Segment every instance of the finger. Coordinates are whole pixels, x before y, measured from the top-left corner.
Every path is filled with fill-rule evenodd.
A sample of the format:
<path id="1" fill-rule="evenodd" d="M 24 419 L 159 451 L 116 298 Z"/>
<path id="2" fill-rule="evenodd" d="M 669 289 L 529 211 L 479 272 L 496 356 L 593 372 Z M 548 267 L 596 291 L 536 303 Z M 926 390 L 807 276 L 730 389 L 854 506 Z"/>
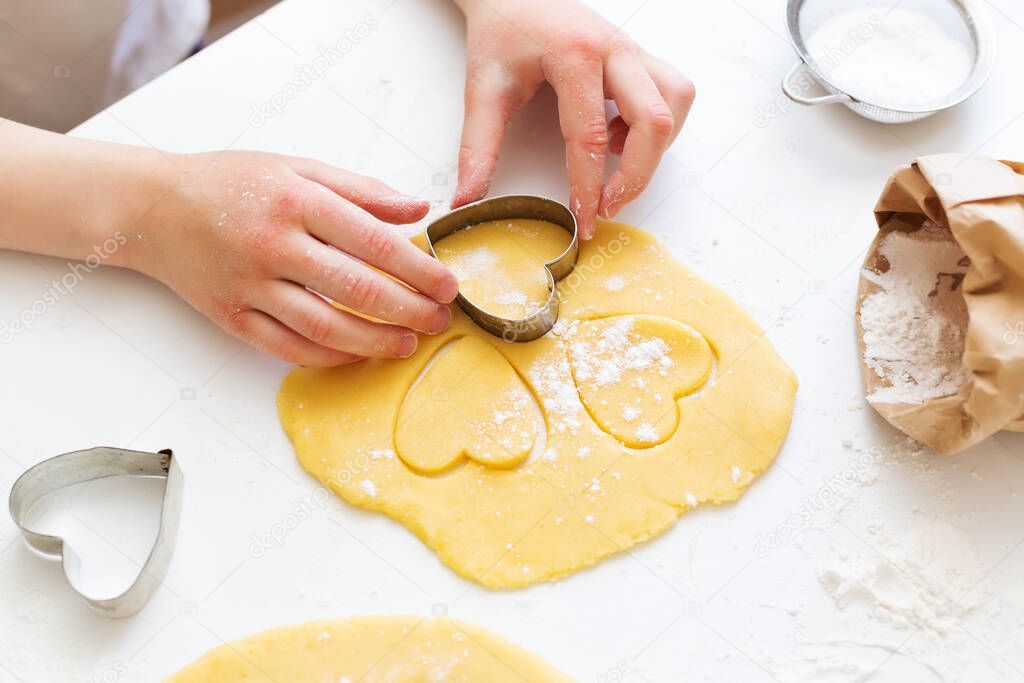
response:
<path id="1" fill-rule="evenodd" d="M 450 324 L 451 314 L 449 308 L 376 271 L 348 255 L 328 246 L 305 234 L 282 258 L 280 275 L 284 278 L 313 290 L 354 311 L 381 321 L 433 334 L 443 331 Z"/>
<path id="2" fill-rule="evenodd" d="M 609 150 L 617 156 L 621 156 L 629 130 L 629 128 L 621 116 L 617 116 L 609 123 L 609 133 L 610 137 Z"/>
<path id="3" fill-rule="evenodd" d="M 576 217 L 581 239 L 588 239 L 593 236 L 595 227 L 594 221 L 599 203 L 604 170 L 605 154 L 609 138 L 604 112 L 602 67 L 600 58 L 581 52 L 560 56 L 557 61 L 545 66 L 545 74 L 557 94 L 560 125 L 566 144 L 566 152 L 570 189 L 570 207 Z"/>
<path id="4" fill-rule="evenodd" d="M 452 209 L 479 199 L 487 194 L 493 175 L 505 130 L 514 107 L 507 88 L 502 81 L 503 77 L 499 72 L 475 73 L 471 69 L 467 76 L 464 103 L 464 120 L 459 153 L 458 183 L 452 202 Z"/>
<path id="5" fill-rule="evenodd" d="M 648 71 L 673 114 L 674 127 L 669 145 L 675 140 L 684 124 L 692 107 L 695 97 L 695 89 L 693 83 L 668 63 L 660 59 L 644 54 L 643 59 Z"/>
<path id="6" fill-rule="evenodd" d="M 400 193 L 378 179 L 346 171 L 312 159 L 299 158 L 291 160 L 291 166 L 299 175 L 325 187 L 368 212 L 381 220 L 395 224 L 408 224 L 422 219 L 429 210 L 429 202 Z"/>
<path id="7" fill-rule="evenodd" d="M 376 220 L 358 207 L 327 192 L 314 193 L 307 199 L 303 217 L 306 229 L 315 237 L 391 275 L 438 302 L 447 303 L 453 301 L 458 291 L 458 283 L 454 275 L 439 261 L 416 247 L 412 242 Z"/>
<path id="8" fill-rule="evenodd" d="M 229 326 L 229 331 L 257 349 L 291 363 L 310 366 L 329 367 L 351 363 L 363 359 L 359 356 L 319 345 L 302 336 L 267 314 L 257 310 L 245 310 L 234 316 Z"/>
<path id="9" fill-rule="evenodd" d="M 602 194 L 600 211 L 602 216 L 611 218 L 625 204 L 632 200 L 646 188 L 669 144 L 674 127 L 674 116 L 636 50 L 628 48 L 611 52 L 606 65 L 606 78 L 617 95 L 616 103 L 628 130 L 624 143 L 620 167 L 609 180 Z"/>
<path id="10" fill-rule="evenodd" d="M 416 350 L 417 337 L 410 329 L 369 321 L 332 306 L 317 295 L 294 283 L 278 280 L 271 283 L 256 304 L 258 308 L 317 345 L 363 357 L 386 358 L 408 357 Z"/>

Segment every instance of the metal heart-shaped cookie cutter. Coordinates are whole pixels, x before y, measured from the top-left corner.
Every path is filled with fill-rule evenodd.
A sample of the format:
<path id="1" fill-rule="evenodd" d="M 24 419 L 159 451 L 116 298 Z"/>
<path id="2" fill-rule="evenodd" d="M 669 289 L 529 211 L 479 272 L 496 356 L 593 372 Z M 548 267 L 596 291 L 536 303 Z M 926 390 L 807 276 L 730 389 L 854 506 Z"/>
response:
<path id="1" fill-rule="evenodd" d="M 140 611 L 165 577 L 171 560 L 179 522 L 182 503 L 183 476 L 170 449 L 152 453 L 105 447 L 98 447 L 63 454 L 44 460 L 26 471 L 15 481 L 9 496 L 9 511 L 29 546 L 44 556 L 62 560 L 64 573 L 70 585 L 92 608 L 108 617 L 129 617 Z M 148 557 L 131 586 L 120 595 L 108 598 L 97 598 L 84 593 L 77 583 L 81 562 L 74 550 L 59 537 L 31 531 L 28 518 L 34 506 L 46 496 L 61 488 L 113 476 L 157 477 L 166 479 L 158 533 Z"/>
<path id="2" fill-rule="evenodd" d="M 527 342 L 539 338 L 551 330 L 557 319 L 559 302 L 555 284 L 568 275 L 576 266 L 579 248 L 577 223 L 571 211 L 561 203 L 544 197 L 527 195 L 508 195 L 481 200 L 464 206 L 432 222 L 426 230 L 426 239 L 432 255 L 437 258 L 435 243 L 460 230 L 488 221 L 521 218 L 547 221 L 565 229 L 571 236 L 571 242 L 560 255 L 543 265 L 548 277 L 549 295 L 544 305 L 535 312 L 523 318 L 504 318 L 483 310 L 459 293 L 456 300 L 461 309 L 479 326 L 488 332 L 509 342 Z"/>

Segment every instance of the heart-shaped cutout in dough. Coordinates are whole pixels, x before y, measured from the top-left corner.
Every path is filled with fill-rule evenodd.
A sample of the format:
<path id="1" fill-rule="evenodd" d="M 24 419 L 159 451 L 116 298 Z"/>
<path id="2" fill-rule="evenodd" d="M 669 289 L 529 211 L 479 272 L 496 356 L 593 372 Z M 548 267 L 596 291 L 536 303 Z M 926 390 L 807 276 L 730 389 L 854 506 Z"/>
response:
<path id="1" fill-rule="evenodd" d="M 549 281 L 544 264 L 564 252 L 571 238 L 561 227 L 542 220 L 517 218 L 478 223 L 447 236 L 434 245 L 437 256 L 457 277 L 461 294 L 482 311 L 507 319 L 521 319 L 538 312 L 546 303 L 549 293 Z"/>
<path id="2" fill-rule="evenodd" d="M 582 401 L 597 424 L 605 431 L 631 448 L 648 448 L 666 441 L 676 430 L 679 420 L 677 399 L 698 391 L 708 380 L 713 366 L 713 353 L 706 339 L 693 329 L 669 318 L 647 315 L 626 315 L 579 322 L 570 332 L 568 350 L 572 372 Z"/>
<path id="3" fill-rule="evenodd" d="M 535 399 L 508 361 L 490 344 L 478 338 L 463 336 L 438 352 L 419 381 L 413 385 L 400 408 L 395 436 L 397 453 L 406 464 L 420 472 L 434 474 L 445 471 L 467 458 L 490 468 L 512 468 L 530 456 L 537 434 Z"/>

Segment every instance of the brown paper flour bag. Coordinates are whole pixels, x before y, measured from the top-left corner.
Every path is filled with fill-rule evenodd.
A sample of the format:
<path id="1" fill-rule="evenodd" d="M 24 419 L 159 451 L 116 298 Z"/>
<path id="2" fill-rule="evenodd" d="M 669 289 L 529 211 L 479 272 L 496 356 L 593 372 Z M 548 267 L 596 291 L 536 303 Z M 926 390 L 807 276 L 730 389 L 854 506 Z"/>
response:
<path id="1" fill-rule="evenodd" d="M 1003 429 L 1024 429 L 1024 250 L 1024 164 L 980 157 L 946 154 L 918 158 L 912 165 L 900 168 L 890 177 L 874 209 L 879 230 L 862 267 L 858 289 L 856 322 L 866 399 L 886 420 L 906 434 L 946 455 L 960 451 Z"/>

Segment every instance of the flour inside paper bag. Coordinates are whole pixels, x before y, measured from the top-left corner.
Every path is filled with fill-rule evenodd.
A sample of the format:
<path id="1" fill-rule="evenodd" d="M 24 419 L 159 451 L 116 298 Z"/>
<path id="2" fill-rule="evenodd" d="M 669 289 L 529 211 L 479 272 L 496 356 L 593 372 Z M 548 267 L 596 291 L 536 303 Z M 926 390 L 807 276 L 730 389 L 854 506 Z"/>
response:
<path id="1" fill-rule="evenodd" d="M 864 363 L 879 379 L 866 398 L 873 403 L 918 404 L 934 399 L 957 394 L 971 379 L 962 362 L 968 316 L 961 286 L 969 261 L 951 234 L 926 220 L 921 228 L 912 232 L 895 230 L 884 235 L 878 244 L 874 263 L 862 270 L 862 277 L 876 286 L 861 300 L 860 311 Z"/>

